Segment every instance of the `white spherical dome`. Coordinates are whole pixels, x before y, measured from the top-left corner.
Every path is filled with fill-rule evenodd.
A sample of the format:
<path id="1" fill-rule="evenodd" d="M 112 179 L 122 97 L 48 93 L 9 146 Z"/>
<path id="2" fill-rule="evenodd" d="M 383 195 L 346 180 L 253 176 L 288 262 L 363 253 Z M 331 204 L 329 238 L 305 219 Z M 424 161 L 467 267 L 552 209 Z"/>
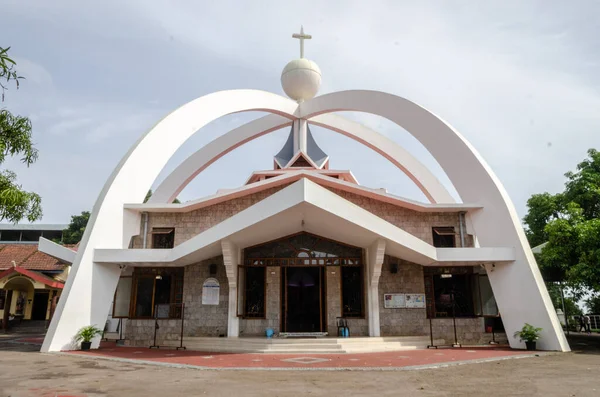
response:
<path id="1" fill-rule="evenodd" d="M 286 94 L 291 98 L 297 101 L 303 101 L 313 98 L 317 93 L 320 87 L 321 81 L 321 73 L 320 69 L 316 63 L 307 59 L 306 58 L 293 60 L 286 65 L 281 76 L 281 84 Z"/>

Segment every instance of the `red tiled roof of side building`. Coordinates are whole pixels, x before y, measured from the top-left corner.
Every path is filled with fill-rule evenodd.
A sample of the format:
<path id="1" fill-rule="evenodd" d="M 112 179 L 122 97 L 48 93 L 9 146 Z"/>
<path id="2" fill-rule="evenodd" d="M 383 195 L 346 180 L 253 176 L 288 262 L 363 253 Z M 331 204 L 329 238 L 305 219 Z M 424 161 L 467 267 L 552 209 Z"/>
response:
<path id="1" fill-rule="evenodd" d="M 62 262 L 40 251 L 36 251 L 23 262 L 19 266 L 25 269 L 30 270 L 44 271 L 63 270 L 65 266 Z"/>
<path id="2" fill-rule="evenodd" d="M 39 251 L 37 244 L 0 244 L 0 270 L 9 269 L 7 268 L 13 267 L 13 260 L 18 267 L 30 270 L 43 271 L 59 271 L 64 269 L 66 265 L 54 258 Z"/>

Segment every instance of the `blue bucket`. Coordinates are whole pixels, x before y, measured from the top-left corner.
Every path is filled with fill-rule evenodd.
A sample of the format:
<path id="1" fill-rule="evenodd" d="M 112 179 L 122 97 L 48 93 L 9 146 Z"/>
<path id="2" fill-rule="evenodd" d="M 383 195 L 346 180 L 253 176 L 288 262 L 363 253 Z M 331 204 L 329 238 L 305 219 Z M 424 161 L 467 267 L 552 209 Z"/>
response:
<path id="1" fill-rule="evenodd" d="M 267 328 L 266 331 L 266 337 L 268 338 L 272 338 L 274 334 L 274 330 L 271 328 Z"/>

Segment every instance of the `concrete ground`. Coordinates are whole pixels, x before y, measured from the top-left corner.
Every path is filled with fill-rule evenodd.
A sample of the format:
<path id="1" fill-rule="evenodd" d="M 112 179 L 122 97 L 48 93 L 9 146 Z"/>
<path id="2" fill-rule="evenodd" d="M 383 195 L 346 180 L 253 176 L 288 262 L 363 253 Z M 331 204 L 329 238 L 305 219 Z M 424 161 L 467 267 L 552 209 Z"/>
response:
<path id="1" fill-rule="evenodd" d="M 600 392 L 600 336 L 572 335 L 570 341 L 573 353 L 544 355 L 539 357 L 507 360 L 411 371 L 364 371 L 360 372 L 298 371 L 223 371 L 171 368 L 131 363 L 117 362 L 72 355 L 39 354 L 39 345 L 16 343 L 10 337 L 0 338 L 0 396 L 175 396 L 198 395 L 221 396 L 287 396 L 299 395 L 322 396 L 482 396 L 598 396 Z"/>

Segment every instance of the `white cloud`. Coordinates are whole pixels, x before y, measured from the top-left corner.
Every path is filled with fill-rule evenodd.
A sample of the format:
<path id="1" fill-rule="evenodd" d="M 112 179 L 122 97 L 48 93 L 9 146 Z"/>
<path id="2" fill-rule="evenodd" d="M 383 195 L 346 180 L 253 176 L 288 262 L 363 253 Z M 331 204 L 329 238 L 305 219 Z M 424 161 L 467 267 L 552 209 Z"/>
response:
<path id="1" fill-rule="evenodd" d="M 0 37 L 14 37 L 13 47 L 28 78 L 22 89 L 5 104 L 32 116 L 42 157 L 79 162 L 67 171 L 89 192 L 98 192 L 104 179 L 130 144 L 160 117 L 188 100 L 214 90 L 253 87 L 281 93 L 278 76 L 285 63 L 298 54 L 298 43 L 290 37 L 302 23 L 314 39 L 306 43 L 306 55 L 318 62 L 323 72 L 322 93 L 348 89 L 379 89 L 415 100 L 452 124 L 474 144 L 503 181 L 522 216 L 528 195 L 546 190 L 556 191 L 562 188 L 562 174 L 583 158 L 588 147 L 598 146 L 600 123 L 600 80 L 596 72 L 600 62 L 600 36 L 594 19 L 600 9 L 597 3 L 580 1 L 577 8 L 552 1 L 455 2 L 317 1 L 286 2 L 272 1 L 171 2 L 167 0 L 89 3 L 63 0 L 25 2 L 9 0 L 3 8 L 7 20 L 0 28 Z M 332 158 L 332 164 L 352 169 L 363 184 L 386 187 L 395 194 L 419 195 L 388 163 L 335 134 L 317 132 L 317 139 Z M 264 138 L 227 156 L 214 165 L 185 191 L 188 198 L 216 191 L 226 180 L 240 184 L 254 168 L 268 168 L 285 133 Z M 441 169 L 416 140 L 398 127 L 380 118 L 357 114 L 352 116 L 399 142 L 440 174 Z M 43 189 L 48 222 L 78 208 L 91 207 L 94 194 L 78 195 L 66 210 L 54 188 L 36 184 L 40 174 L 23 172 L 23 182 Z M 210 126 L 178 152 L 178 161 L 214 137 L 247 120 L 236 116 Z M 235 162 L 235 154 L 246 159 Z"/>

